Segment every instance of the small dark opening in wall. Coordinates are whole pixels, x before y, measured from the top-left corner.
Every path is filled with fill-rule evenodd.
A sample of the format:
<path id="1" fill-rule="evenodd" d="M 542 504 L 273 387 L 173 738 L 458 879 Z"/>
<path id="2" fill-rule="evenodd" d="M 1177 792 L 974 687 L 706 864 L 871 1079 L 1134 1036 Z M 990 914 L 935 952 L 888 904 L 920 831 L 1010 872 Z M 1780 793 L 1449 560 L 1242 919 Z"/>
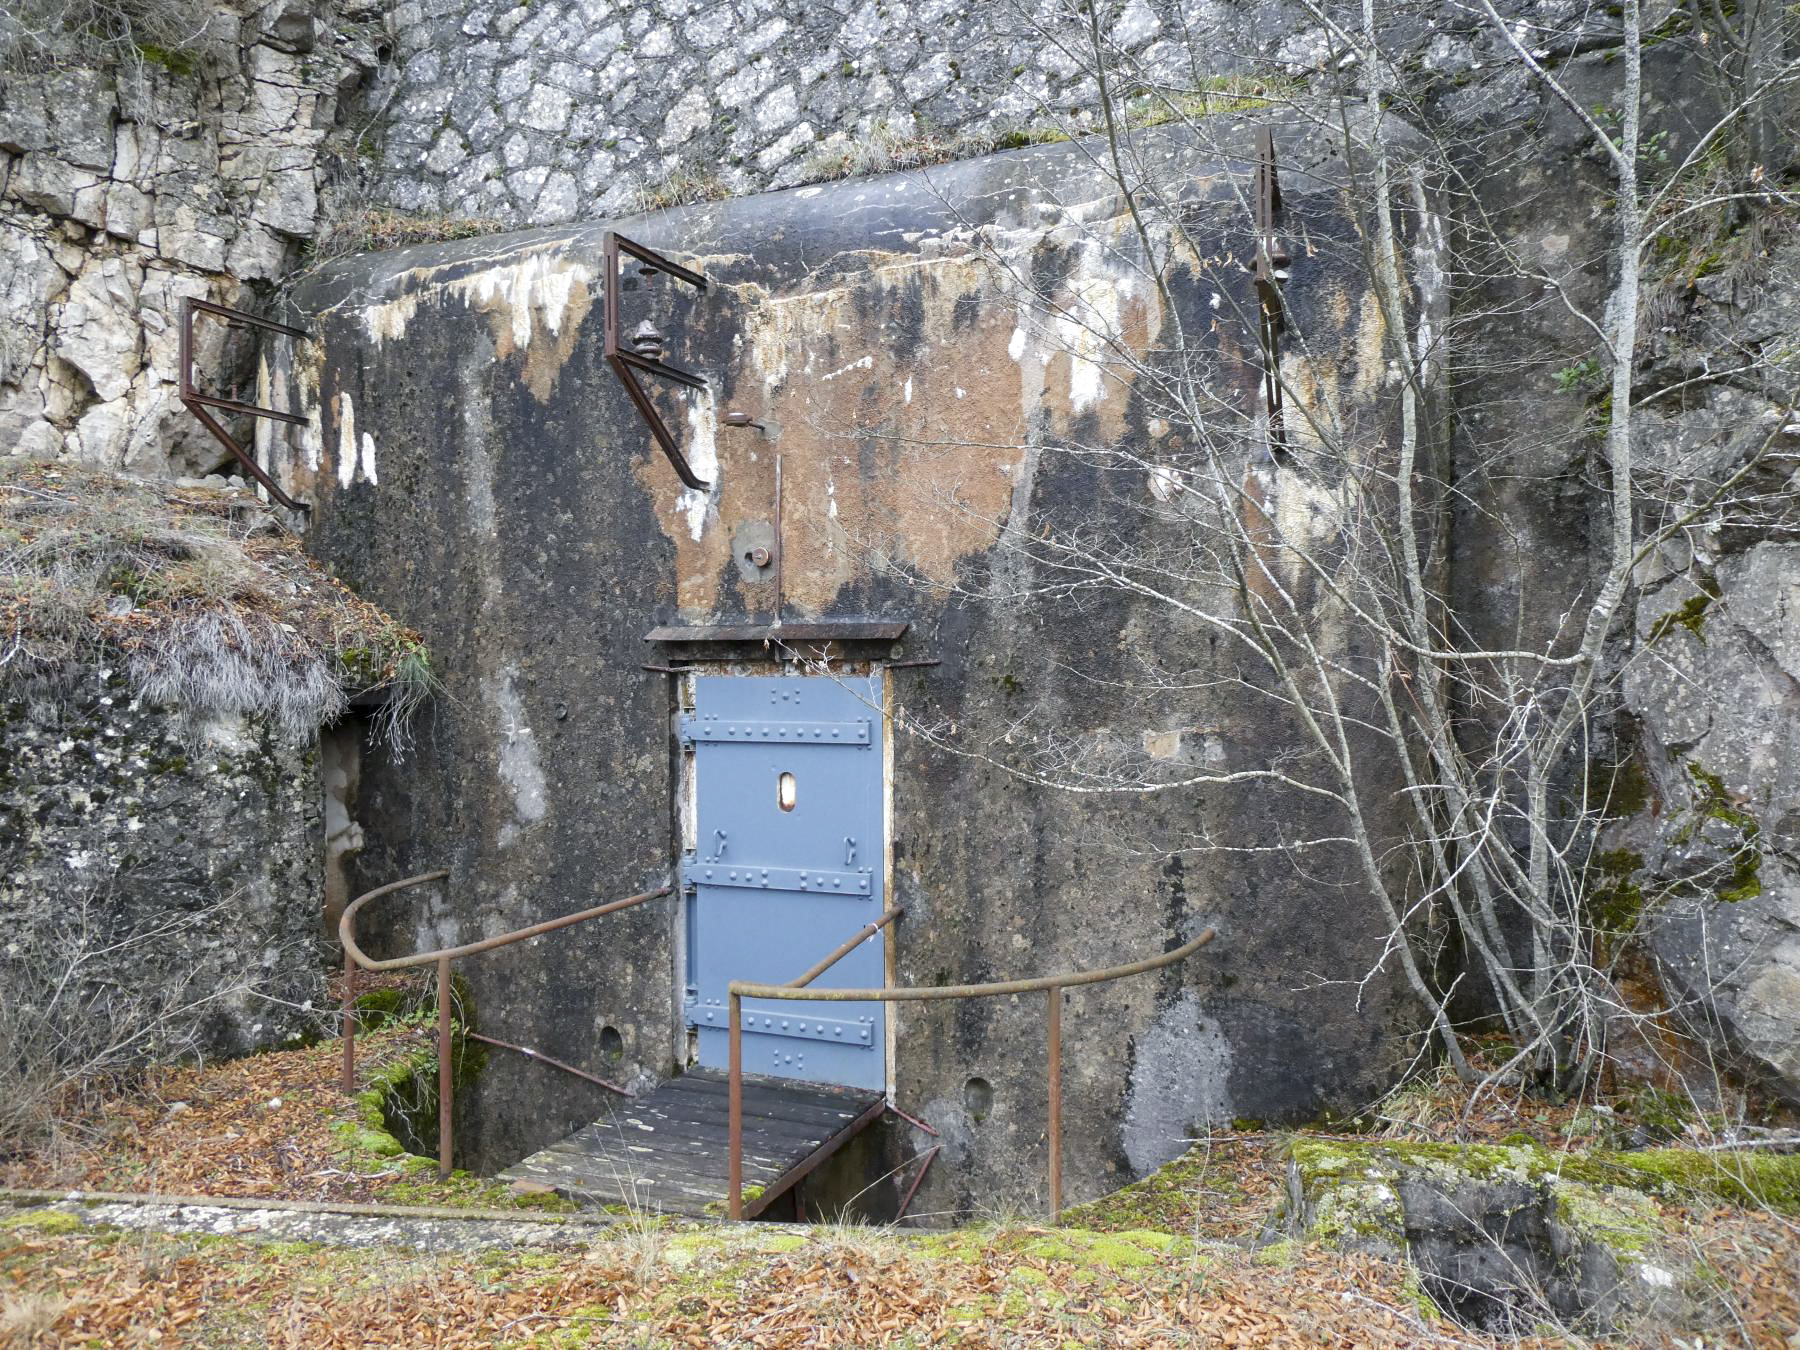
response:
<path id="1" fill-rule="evenodd" d="M 986 1119 L 993 1109 L 993 1091 L 991 1083 L 983 1077 L 973 1076 L 966 1080 L 963 1089 L 964 1108 L 972 1120 L 978 1123 Z"/>
<path id="2" fill-rule="evenodd" d="M 602 1027 L 599 1038 L 599 1046 L 602 1056 L 609 1061 L 617 1061 L 623 1058 L 624 1048 L 622 1036 L 616 1027 L 609 1025 Z"/>

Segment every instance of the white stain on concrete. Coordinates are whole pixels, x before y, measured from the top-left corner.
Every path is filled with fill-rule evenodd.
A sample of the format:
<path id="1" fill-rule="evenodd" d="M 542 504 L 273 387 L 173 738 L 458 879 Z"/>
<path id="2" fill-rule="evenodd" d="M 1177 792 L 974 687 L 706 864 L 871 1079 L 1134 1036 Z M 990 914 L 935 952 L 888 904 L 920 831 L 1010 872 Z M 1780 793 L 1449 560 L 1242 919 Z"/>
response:
<path id="1" fill-rule="evenodd" d="M 560 330 L 576 282 L 588 283 L 593 275 L 583 264 L 547 253 L 535 253 L 510 266 L 493 267 L 451 283 L 447 290 L 483 312 L 503 305 L 511 318 L 511 335 L 516 349 L 529 347 L 535 324 L 541 324 L 545 332 L 554 337 Z"/>
<path id="2" fill-rule="evenodd" d="M 508 263 L 498 263 L 438 285 L 425 285 L 394 298 L 363 307 L 362 320 L 370 341 L 378 348 L 385 341 L 402 339 L 421 303 L 439 296 L 448 295 L 481 312 L 503 314 L 514 349 L 525 350 L 538 330 L 555 337 L 561 330 L 575 286 L 592 282 L 594 274 L 587 265 L 547 249 Z"/>
<path id="3" fill-rule="evenodd" d="M 1131 371 L 1119 358 L 1124 345 L 1126 315 L 1139 301 L 1144 282 L 1119 243 L 1090 230 L 1086 221 L 1101 204 L 1092 207 L 1073 210 L 1051 237 L 1074 244 L 1078 255 L 1067 279 L 1049 304 L 1033 294 L 1020 295 L 1018 318 L 1008 346 L 1009 357 L 1021 367 L 1023 407 L 1028 416 L 1037 406 L 1042 393 L 1037 374 L 1026 369 L 1025 362 L 1033 356 L 1041 368 L 1060 355 L 1069 359 L 1068 405 L 1071 412 L 1080 413 L 1109 398 L 1112 385 L 1129 383 Z M 1043 240 L 1043 233 L 1007 231 L 1003 247 L 1015 257 Z M 1151 327 L 1157 327 L 1152 306 Z"/>
<path id="4" fill-rule="evenodd" d="M 421 292 L 409 292 L 393 299 L 364 307 L 362 311 L 363 324 L 369 340 L 378 349 L 384 341 L 403 339 L 410 320 L 416 312 L 421 299 Z"/>
<path id="5" fill-rule="evenodd" d="M 821 376 L 820 380 L 828 382 L 856 370 L 873 368 L 874 356 L 870 354 L 849 363 Z"/>
<path id="6" fill-rule="evenodd" d="M 347 391 L 339 395 L 339 435 L 337 472 L 340 486 L 346 489 L 352 485 L 357 465 L 357 442 L 353 399 Z"/>
<path id="7" fill-rule="evenodd" d="M 1216 1020 L 1205 1013 L 1198 997 L 1189 990 L 1137 1038 L 1121 1141 L 1134 1175 L 1140 1177 L 1185 1153 L 1193 1136 L 1211 1125 L 1229 1121 L 1234 1114 L 1228 1086 L 1233 1058 L 1232 1048 Z"/>
<path id="8" fill-rule="evenodd" d="M 719 492 L 718 474 L 719 466 L 716 442 L 717 423 L 713 397 L 709 389 L 693 394 L 687 410 L 687 434 L 684 447 L 685 456 L 695 475 L 709 484 L 707 489 L 684 489 L 677 499 L 677 508 L 686 518 L 690 538 L 696 541 L 701 539 L 709 518 L 716 514 L 716 504 Z"/>
<path id="9" fill-rule="evenodd" d="M 360 467 L 363 478 L 372 485 L 378 484 L 376 465 L 376 443 L 372 434 L 366 431 L 361 435 L 361 456 Z"/>
<path id="10" fill-rule="evenodd" d="M 504 848 L 517 840 L 522 830 L 544 819 L 548 809 L 546 783 L 534 737 L 527 721 L 522 700 L 516 688 L 517 669 L 509 664 L 483 681 L 485 699 L 495 715 L 498 747 L 496 773 L 511 795 L 515 818 L 501 826 L 498 843 Z"/>

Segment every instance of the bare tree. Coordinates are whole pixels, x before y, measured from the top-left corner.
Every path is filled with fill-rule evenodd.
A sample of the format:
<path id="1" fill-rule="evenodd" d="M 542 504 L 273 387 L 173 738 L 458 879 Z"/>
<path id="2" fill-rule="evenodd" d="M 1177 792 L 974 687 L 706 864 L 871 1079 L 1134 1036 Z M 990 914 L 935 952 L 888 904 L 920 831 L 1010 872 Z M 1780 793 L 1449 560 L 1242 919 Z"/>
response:
<path id="1" fill-rule="evenodd" d="M 1583 213 L 1604 212 L 1593 252 L 1552 267 L 1524 247 L 1489 205 L 1472 159 L 1478 132 L 1445 130 L 1420 103 L 1396 36 L 1410 15 L 1384 0 L 1361 0 L 1359 9 L 1304 2 L 1324 41 L 1311 83 L 1242 74 L 1242 55 L 1202 51 L 1189 34 L 1191 76 L 1176 80 L 1138 64 L 1110 42 L 1103 4 L 1023 15 L 1088 66 L 1098 120 L 1071 127 L 1120 194 L 1128 230 L 1089 234 L 1098 263 L 1153 297 L 1149 343 L 1128 338 L 1117 315 L 1081 289 L 1036 283 L 1026 257 L 989 248 L 999 281 L 1018 295 L 1021 312 L 1143 409 L 1144 436 L 1085 443 L 1045 434 L 1032 453 L 1071 457 L 1112 485 L 1102 510 L 1061 509 L 998 521 L 1005 558 L 979 585 L 985 598 L 1127 596 L 1216 641 L 1218 657 L 1174 662 L 1145 654 L 1134 680 L 1146 694 L 1190 695 L 1210 687 L 1255 699 L 1292 735 L 1261 763 L 1177 769 L 1121 747 L 1073 740 L 1027 715 L 977 744 L 951 726 L 911 729 L 1033 781 L 1076 793 L 1282 794 L 1327 805 L 1331 828 L 1271 838 L 1196 832 L 1169 849 L 1282 853 L 1300 868 L 1346 864 L 1384 914 L 1391 934 L 1376 969 L 1397 962 L 1449 1064 L 1474 1081 L 1452 998 L 1468 980 L 1511 1033 L 1517 1051 L 1509 1070 L 1562 1088 L 1584 1081 L 1629 1013 L 1591 907 L 1599 832 L 1616 809 L 1604 767 L 1636 567 L 1698 521 L 1740 509 L 1800 391 L 1790 383 L 1781 418 L 1698 496 L 1645 495 L 1638 459 L 1640 409 L 1672 388 L 1645 388 L 1643 305 L 1660 244 L 1721 213 L 1754 213 L 1794 204 L 1775 184 L 1765 158 L 1773 109 L 1786 105 L 1799 79 L 1790 12 L 1691 6 L 1659 20 L 1657 40 L 1681 43 L 1712 92 L 1713 120 L 1676 150 L 1667 126 L 1647 126 L 1644 80 L 1648 35 L 1638 0 L 1591 33 L 1542 33 L 1486 0 L 1468 12 L 1502 70 L 1570 119 L 1600 169 L 1568 185 Z M 1262 103 L 1287 138 L 1330 139 L 1341 161 L 1347 248 L 1311 233 L 1304 244 L 1366 287 L 1376 307 L 1385 374 L 1381 399 L 1345 395 L 1319 376 L 1335 339 L 1285 300 L 1280 286 L 1301 247 L 1270 217 L 1270 182 L 1243 183 L 1225 214 L 1198 202 L 1158 149 L 1166 137 L 1216 145 L 1221 159 L 1246 147 L 1218 142 L 1220 107 Z M 1497 438 L 1479 430 L 1485 388 L 1530 383 L 1580 409 L 1575 435 L 1592 437 L 1590 572 L 1567 580 L 1548 621 L 1517 620 L 1513 634 L 1460 610 L 1447 583 L 1454 520 L 1473 519 L 1503 538 L 1508 526 L 1493 484 L 1570 432 L 1553 418 L 1511 419 Z M 1494 334 L 1555 324 L 1585 337 L 1590 354 L 1505 349 Z M 1238 61 L 1230 82 L 1199 73 Z M 1256 352 L 1263 368 L 1246 380 L 1243 353 Z M 1542 584 L 1522 560 L 1518 584 Z"/>

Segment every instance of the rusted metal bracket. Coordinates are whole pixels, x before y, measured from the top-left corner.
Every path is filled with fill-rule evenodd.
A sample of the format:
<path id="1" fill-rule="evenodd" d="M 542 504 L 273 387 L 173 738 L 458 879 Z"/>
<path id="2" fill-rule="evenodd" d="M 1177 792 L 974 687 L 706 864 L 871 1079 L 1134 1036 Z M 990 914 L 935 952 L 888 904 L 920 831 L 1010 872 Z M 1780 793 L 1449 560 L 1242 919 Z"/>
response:
<path id="1" fill-rule="evenodd" d="M 662 338 L 646 321 L 627 346 L 620 338 L 621 253 L 635 258 L 645 278 L 660 271 L 703 292 L 708 288 L 704 277 L 611 230 L 603 238 L 604 282 L 604 354 L 681 481 L 690 488 L 704 491 L 710 484 L 696 476 L 638 378 L 638 371 L 694 389 L 706 389 L 706 379 L 662 361 Z"/>
<path id="2" fill-rule="evenodd" d="M 1288 449 L 1283 420 L 1283 400 L 1279 372 L 1280 338 L 1287 320 L 1279 283 L 1287 279 L 1291 256 L 1286 243 L 1276 235 L 1276 219 L 1283 208 L 1272 128 L 1259 127 L 1256 134 L 1256 166 L 1252 197 L 1258 239 L 1255 264 L 1255 283 L 1260 309 L 1260 344 L 1263 366 L 1263 383 L 1271 446 L 1280 452 Z"/>
<path id="3" fill-rule="evenodd" d="M 309 505 L 291 498 L 208 410 L 215 409 L 303 426 L 308 419 L 298 414 L 204 394 L 195 387 L 193 379 L 193 327 L 196 316 L 205 313 L 228 323 L 242 324 L 300 339 L 309 336 L 302 330 L 202 299 L 184 296 L 180 319 L 178 396 L 181 402 L 268 492 L 271 497 L 289 510 L 310 510 Z"/>

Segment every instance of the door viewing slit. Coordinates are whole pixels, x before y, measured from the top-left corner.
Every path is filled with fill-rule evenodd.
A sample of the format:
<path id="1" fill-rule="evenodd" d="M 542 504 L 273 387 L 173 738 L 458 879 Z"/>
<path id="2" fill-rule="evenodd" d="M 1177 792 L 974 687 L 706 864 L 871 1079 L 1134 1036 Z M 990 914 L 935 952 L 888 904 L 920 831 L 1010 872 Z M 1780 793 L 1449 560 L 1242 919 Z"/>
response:
<path id="1" fill-rule="evenodd" d="M 700 1066 L 725 1069 L 729 1055 L 727 985 L 733 979 L 781 984 L 795 978 L 883 911 L 884 824 L 881 683 L 875 677 L 695 677 L 695 713 L 683 721 L 683 739 L 694 750 L 696 845 L 687 862 L 689 940 L 684 1005 L 688 1024 L 697 1031 Z M 751 1073 L 880 1090 L 885 1087 L 885 1008 L 880 1003 L 745 1001 L 743 1008 L 744 1069 Z M 883 936 L 856 947 L 823 978 L 827 985 L 872 987 L 885 984 Z"/>

